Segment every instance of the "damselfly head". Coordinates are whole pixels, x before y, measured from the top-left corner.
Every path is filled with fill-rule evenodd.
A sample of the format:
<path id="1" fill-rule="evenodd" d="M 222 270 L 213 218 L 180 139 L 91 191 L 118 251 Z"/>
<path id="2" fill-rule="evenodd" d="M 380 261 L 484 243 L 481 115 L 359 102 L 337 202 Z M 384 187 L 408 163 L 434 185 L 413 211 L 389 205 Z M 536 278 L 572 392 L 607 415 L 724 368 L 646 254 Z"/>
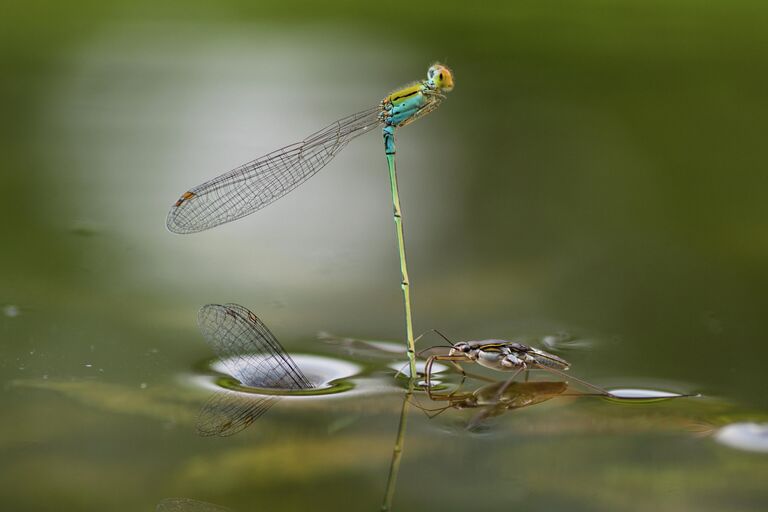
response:
<path id="1" fill-rule="evenodd" d="M 452 90 L 454 86 L 453 77 L 451 70 L 442 64 L 436 63 L 429 68 L 427 76 L 429 84 L 439 91 L 444 91 L 448 92 Z"/>

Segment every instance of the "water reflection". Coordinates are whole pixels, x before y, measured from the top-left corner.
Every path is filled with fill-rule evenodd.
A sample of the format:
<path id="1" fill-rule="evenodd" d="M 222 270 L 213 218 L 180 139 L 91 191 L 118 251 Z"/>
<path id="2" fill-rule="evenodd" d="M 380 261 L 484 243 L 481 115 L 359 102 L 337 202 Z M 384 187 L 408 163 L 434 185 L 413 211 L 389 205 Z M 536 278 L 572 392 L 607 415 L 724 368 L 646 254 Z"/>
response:
<path id="1" fill-rule="evenodd" d="M 473 430 L 489 419 L 513 410 L 535 405 L 544 402 L 564 393 L 568 388 L 568 383 L 560 381 L 514 382 L 509 384 L 505 381 L 499 381 L 481 386 L 471 392 L 434 393 L 430 388 L 427 395 L 432 402 L 447 403 L 442 407 L 431 408 L 413 403 L 430 418 L 434 418 L 449 409 L 461 410 L 466 409 L 479 409 L 467 425 L 467 430 Z M 577 393 L 568 396 L 603 396 L 593 394 Z"/>
<path id="2" fill-rule="evenodd" d="M 276 338 L 254 313 L 242 306 L 235 304 L 209 304 L 199 309 L 198 322 L 201 331 L 230 375 L 249 387 L 285 390 L 306 390 L 314 387 Z M 275 396 L 261 396 L 227 390 L 217 392 L 203 405 L 197 423 L 197 432 L 203 436 L 229 436 L 237 433 L 248 427 L 280 399 Z"/>
<path id="3" fill-rule="evenodd" d="M 317 333 L 317 339 L 335 348 L 344 354 L 353 356 L 359 358 L 380 360 L 385 359 L 394 361 L 399 359 L 406 354 L 406 348 L 402 342 L 398 342 L 381 340 L 365 340 L 356 338 L 339 336 L 323 331 Z"/>
<path id="4" fill-rule="evenodd" d="M 219 436 L 224 437 L 233 435 L 245 429 L 264 414 L 267 410 L 280 399 L 275 397 L 265 397 L 229 391 L 222 391 L 211 396 L 201 409 L 196 426 L 198 434 L 202 436 Z"/>
<path id="5" fill-rule="evenodd" d="M 717 442 L 732 448 L 760 453 L 768 453 L 768 423 L 744 422 L 738 422 L 723 426 L 714 433 L 714 437 Z"/>
<path id="6" fill-rule="evenodd" d="M 434 393 L 432 387 L 427 387 L 427 395 L 431 401 L 447 403 L 447 405 L 435 408 L 424 407 L 414 397 L 415 379 L 409 379 L 407 390 L 403 398 L 397 434 L 393 448 L 384 496 L 381 507 L 381 511 L 388 511 L 392 509 L 400 466 L 404 452 L 404 444 L 409 405 L 413 405 L 423 411 L 431 419 L 449 409 L 478 409 L 467 424 L 466 430 L 474 432 L 484 427 L 488 420 L 510 411 L 541 403 L 563 394 L 569 388 L 566 382 L 550 382 L 546 381 L 528 382 L 493 381 L 470 392 L 458 393 L 456 389 L 450 393 Z M 568 396 L 606 396 L 603 394 L 575 393 Z"/>
<path id="7" fill-rule="evenodd" d="M 450 409 L 459 410 L 470 409 L 477 410 L 466 423 L 463 430 L 470 432 L 485 432 L 489 426 L 489 421 L 511 411 L 543 403 L 557 397 L 596 397 L 616 402 L 645 403 L 662 401 L 692 396 L 648 389 L 618 389 L 616 395 L 579 379 L 574 380 L 598 392 L 567 392 L 569 385 L 567 381 L 527 381 L 519 382 L 510 379 L 494 381 L 483 376 L 469 374 L 460 369 L 462 376 L 459 386 L 449 393 L 435 393 L 443 385 L 431 379 L 432 386 L 425 382 L 420 382 L 426 391 L 426 396 L 433 402 L 443 404 L 437 407 L 429 407 L 422 404 L 414 398 L 416 379 L 408 379 L 408 386 L 404 395 L 397 434 L 392 452 L 389 473 L 381 509 L 383 511 L 391 510 L 395 494 L 399 471 L 404 452 L 405 435 L 409 406 L 412 405 L 423 411 L 428 418 L 432 419 Z M 459 392 L 467 377 L 490 381 L 471 392 Z M 768 439 L 768 427 L 755 436 L 753 428 L 749 441 L 753 447 L 758 437 L 757 445 Z M 591 413 L 580 419 L 591 423 L 595 420 Z M 431 368 L 424 368 L 422 375 L 427 379 Z M 549 427 L 550 421 L 546 420 L 541 427 Z"/>

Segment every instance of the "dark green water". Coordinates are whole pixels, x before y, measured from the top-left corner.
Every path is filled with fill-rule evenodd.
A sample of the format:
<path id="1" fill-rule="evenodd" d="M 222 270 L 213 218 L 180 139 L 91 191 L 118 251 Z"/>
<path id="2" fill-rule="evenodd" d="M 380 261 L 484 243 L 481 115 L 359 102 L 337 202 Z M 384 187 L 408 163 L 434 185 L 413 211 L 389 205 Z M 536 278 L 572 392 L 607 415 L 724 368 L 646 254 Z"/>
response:
<path id="1" fill-rule="evenodd" d="M 500 2 L 498 6 L 459 3 L 387 5 L 191 1 L 178 3 L 10 2 L 0 16 L 0 368 L 3 420 L 0 425 L 0 509 L 17 511 L 151 511 L 164 498 L 184 496 L 236 510 L 378 510 L 384 493 L 404 395 L 385 359 L 341 352 L 316 339 L 319 331 L 377 341 L 402 337 L 402 307 L 386 165 L 378 134 L 357 139 L 317 176 L 271 207 L 242 220 L 199 235 L 173 236 L 163 226 L 167 210 L 180 193 L 207 178 L 311 133 L 336 118 L 370 106 L 399 85 L 422 78 L 429 64 L 438 59 L 453 67 L 457 87 L 436 113 L 398 132 L 398 163 L 417 332 L 436 327 L 457 339 L 515 338 L 544 347 L 544 337 L 567 333 L 577 342 L 558 353 L 572 362 L 572 373 L 602 386 L 662 389 L 704 396 L 630 405 L 594 398 L 557 397 L 502 415 L 473 432 L 465 429 L 476 410 L 448 410 L 432 420 L 411 406 L 394 503 L 395 510 L 758 511 L 768 507 L 766 431 L 738 425 L 768 422 L 766 315 L 768 308 L 768 180 L 764 139 L 768 126 L 768 8 L 761 2 Z M 195 326 L 196 309 L 209 302 L 238 302 L 258 313 L 291 353 L 321 356 L 360 365 L 342 380 L 355 389 L 322 398 L 283 399 L 244 432 L 225 439 L 199 437 L 194 430 L 198 412 L 213 391 L 205 361 L 213 355 Z"/>

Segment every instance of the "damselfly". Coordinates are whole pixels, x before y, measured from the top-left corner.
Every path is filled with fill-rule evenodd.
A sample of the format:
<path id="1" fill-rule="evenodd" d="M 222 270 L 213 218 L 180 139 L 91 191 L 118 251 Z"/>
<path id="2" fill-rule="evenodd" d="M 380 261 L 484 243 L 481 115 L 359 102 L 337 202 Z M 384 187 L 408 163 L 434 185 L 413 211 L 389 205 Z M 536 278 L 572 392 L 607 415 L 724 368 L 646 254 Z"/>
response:
<path id="1" fill-rule="evenodd" d="M 410 298 L 410 283 L 407 268 L 402 216 L 397 182 L 395 158 L 395 129 L 406 125 L 435 110 L 445 97 L 443 93 L 452 90 L 454 84 L 452 72 L 445 66 L 437 63 L 428 68 L 427 79 L 401 89 L 387 96 L 374 107 L 343 118 L 308 136 L 304 140 L 274 151 L 234 169 L 187 191 L 175 202 L 167 216 L 168 230 L 178 233 L 190 233 L 202 231 L 240 218 L 260 209 L 286 194 L 308 179 L 324 166 L 353 139 L 378 127 L 382 127 L 385 151 L 388 165 L 402 279 L 401 283 L 405 313 L 406 337 L 411 375 L 415 375 L 415 359 Z"/>
<path id="2" fill-rule="evenodd" d="M 314 387 L 276 338 L 256 315 L 246 308 L 236 304 L 208 304 L 201 308 L 198 315 L 199 328 L 230 375 L 249 387 L 288 390 L 302 390 Z M 199 415 L 197 429 L 201 435 L 229 436 L 249 426 L 280 399 L 276 396 L 253 395 L 226 390 L 218 392 L 207 401 Z"/>
<path id="3" fill-rule="evenodd" d="M 283 147 L 238 167 L 187 191 L 173 205 L 167 217 L 167 226 L 170 231 L 184 234 L 202 231 L 241 218 L 262 208 L 291 191 L 321 169 L 353 139 L 378 127 L 383 127 L 386 154 L 395 154 L 394 129 L 408 124 L 436 109 L 444 98 L 443 93 L 453 89 L 453 75 L 444 65 L 436 64 L 428 69 L 427 79 L 394 92 L 373 107 L 345 117 L 308 136 L 302 141 Z"/>
<path id="4" fill-rule="evenodd" d="M 520 373 L 525 370 L 539 369 L 558 374 L 578 382 L 607 396 L 612 396 L 609 392 L 599 387 L 565 373 L 570 367 L 570 363 L 556 355 L 544 351 L 518 342 L 492 339 L 477 341 L 463 341 L 454 343 L 439 331 L 432 329 L 450 344 L 450 349 L 447 355 L 433 355 L 428 358 L 425 366 L 426 382 L 427 389 L 431 387 L 431 372 L 434 361 L 442 361 L 451 363 L 464 375 L 463 369 L 456 363 L 462 362 L 469 363 L 475 363 L 494 370 L 515 373 L 505 382 L 508 387 Z M 497 393 L 502 396 L 506 387 L 501 387 Z"/>

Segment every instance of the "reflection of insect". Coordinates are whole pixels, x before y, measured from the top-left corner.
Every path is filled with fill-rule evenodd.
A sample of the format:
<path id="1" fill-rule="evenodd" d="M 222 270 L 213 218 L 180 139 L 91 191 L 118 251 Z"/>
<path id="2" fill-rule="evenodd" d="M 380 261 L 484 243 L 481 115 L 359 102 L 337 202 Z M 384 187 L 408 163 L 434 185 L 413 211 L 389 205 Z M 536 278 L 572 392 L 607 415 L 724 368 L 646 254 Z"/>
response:
<path id="1" fill-rule="evenodd" d="M 433 355 L 428 358 L 425 366 L 426 382 L 427 389 L 431 386 L 431 372 L 434 361 L 443 361 L 450 362 L 464 375 L 463 369 L 457 364 L 458 362 L 475 363 L 494 370 L 514 373 L 498 391 L 500 397 L 519 373 L 525 370 L 534 369 L 540 369 L 561 375 L 579 382 L 609 397 L 610 393 L 594 385 L 564 373 L 571 366 L 568 362 L 557 356 L 518 342 L 499 340 L 465 341 L 454 343 L 439 331 L 433 330 L 450 344 L 450 349 L 448 355 Z"/>
<path id="2" fill-rule="evenodd" d="M 416 405 L 421 409 L 431 418 L 436 416 L 450 408 L 459 409 L 482 408 L 489 411 L 484 414 L 483 418 L 500 415 L 504 412 L 537 404 L 550 399 L 561 394 L 568 388 L 567 383 L 542 381 L 530 382 L 517 382 L 507 385 L 500 395 L 499 392 L 506 383 L 505 381 L 498 381 L 480 387 L 472 392 L 442 394 L 434 393 L 428 388 L 428 395 L 430 400 L 448 402 L 444 407 L 429 409 Z"/>
<path id="3" fill-rule="evenodd" d="M 235 304 L 209 304 L 201 308 L 198 315 L 198 321 L 201 331 L 229 373 L 245 385 L 254 387 L 293 390 L 308 389 L 314 387 L 268 328 L 248 308 Z M 272 396 L 255 396 L 229 391 L 223 391 L 210 398 L 201 411 L 197 427 L 199 434 L 208 436 L 212 435 L 227 436 L 241 431 L 267 411 L 279 398 Z"/>
<path id="4" fill-rule="evenodd" d="M 566 393 L 568 386 L 567 382 L 557 381 L 542 381 L 520 382 L 497 381 L 480 387 L 471 393 L 467 392 L 459 393 L 455 391 L 446 394 L 433 393 L 431 388 L 426 390 L 431 401 L 447 403 L 445 406 L 430 409 L 412 401 L 411 403 L 423 411 L 430 418 L 434 418 L 446 410 L 451 408 L 459 410 L 470 409 L 478 410 L 465 425 L 467 430 L 474 431 L 483 426 L 487 420 L 501 415 L 511 411 L 538 404 L 560 396 L 582 397 L 595 396 L 604 396 L 603 393 L 596 394 L 584 393 Z"/>
<path id="5" fill-rule="evenodd" d="M 172 207 L 167 218 L 168 230 L 177 233 L 190 233 L 202 231 L 240 218 L 258 210 L 291 191 L 322 168 L 353 139 L 383 125 L 386 154 L 394 156 L 394 129 L 408 124 L 436 109 L 444 98 L 443 93 L 453 89 L 453 78 L 450 70 L 438 63 L 429 68 L 427 79 L 390 94 L 374 107 L 338 120 L 301 141 L 276 150 L 208 181 L 185 192 Z"/>

